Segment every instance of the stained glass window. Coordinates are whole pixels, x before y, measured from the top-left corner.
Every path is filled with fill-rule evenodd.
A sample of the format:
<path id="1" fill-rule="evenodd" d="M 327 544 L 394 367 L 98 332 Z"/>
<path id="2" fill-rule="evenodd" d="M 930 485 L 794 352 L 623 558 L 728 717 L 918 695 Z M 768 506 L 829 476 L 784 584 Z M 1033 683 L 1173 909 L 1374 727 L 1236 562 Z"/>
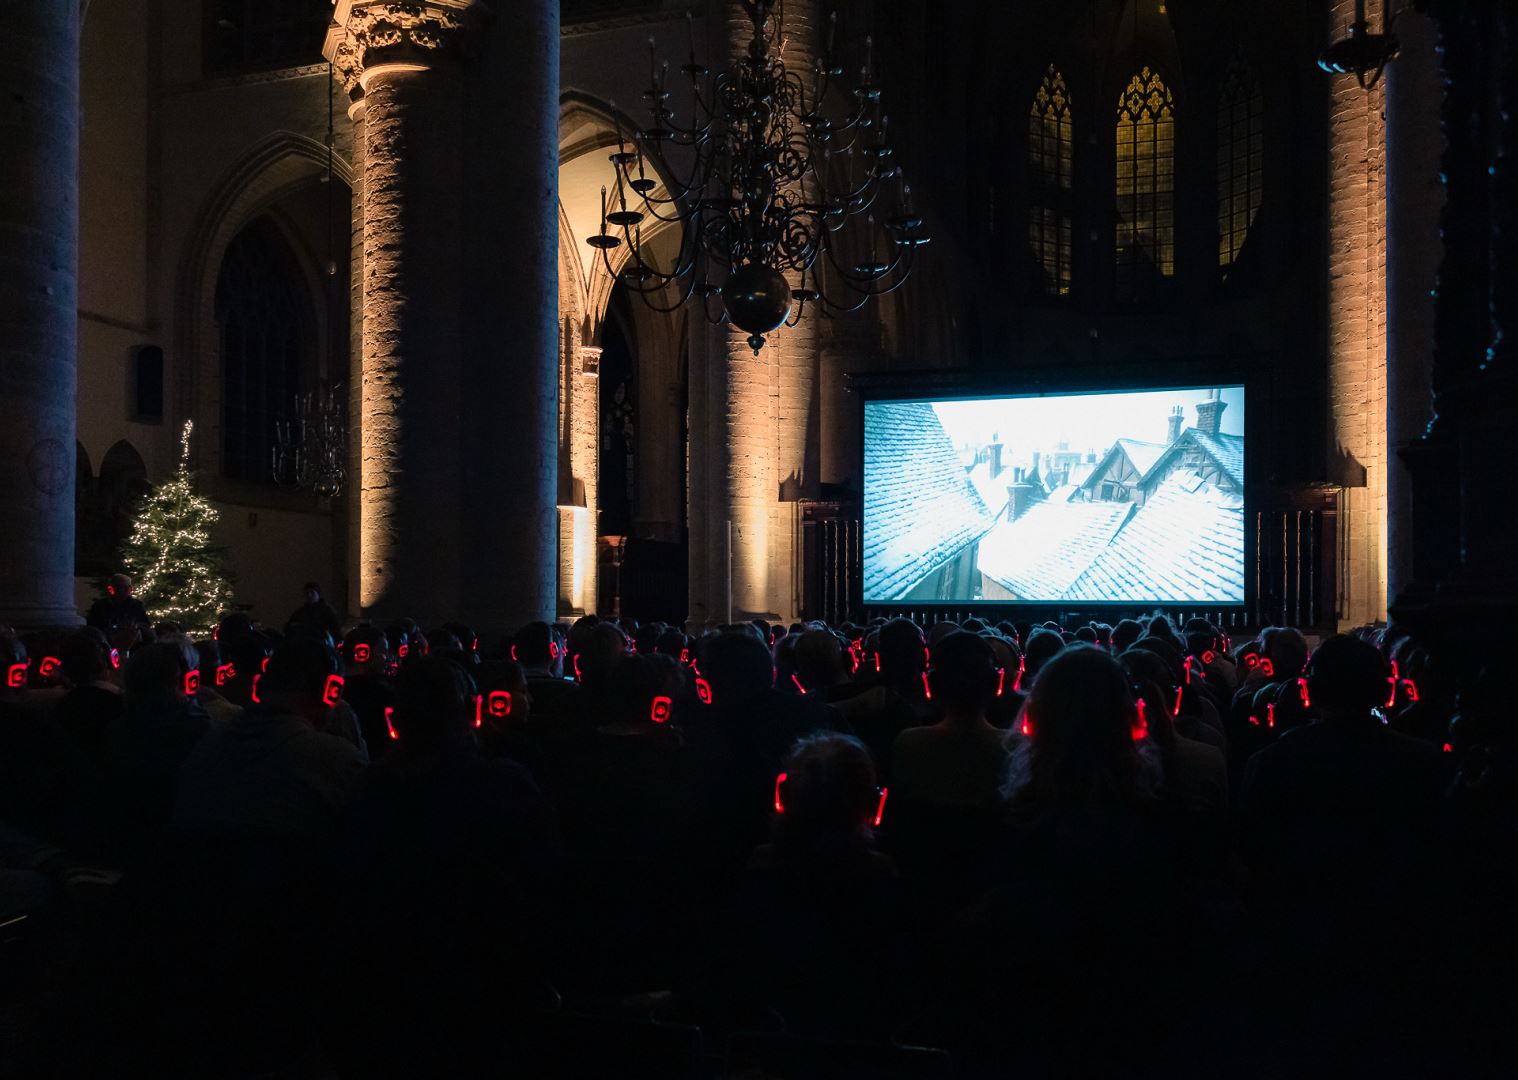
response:
<path id="1" fill-rule="evenodd" d="M 1217 149 L 1219 262 L 1225 273 L 1238 257 L 1262 203 L 1263 191 L 1263 97 L 1247 65 L 1237 59 L 1230 67 L 1219 94 Z"/>
<path id="2" fill-rule="evenodd" d="M 266 218 L 253 221 L 228 244 L 217 285 L 216 304 L 222 367 L 222 472 L 227 478 L 252 483 L 272 483 L 272 448 L 275 421 L 290 413 L 304 363 L 315 355 L 315 315 L 298 264 L 278 228 Z"/>
<path id="3" fill-rule="evenodd" d="M 1145 66 L 1130 82 L 1118 99 L 1116 122 L 1116 234 L 1115 238 L 1116 292 L 1120 299 L 1135 300 L 1154 296 L 1174 272 L 1174 198 L 1175 194 L 1174 109 L 1172 94 L 1158 73 Z"/>
<path id="4" fill-rule="evenodd" d="M 1051 64 L 1041 82 L 1030 107 L 1028 152 L 1029 164 L 1028 236 L 1030 248 L 1042 269 L 1043 289 L 1050 295 L 1067 295 L 1071 286 L 1073 158 L 1073 131 L 1070 99 L 1064 78 Z"/>

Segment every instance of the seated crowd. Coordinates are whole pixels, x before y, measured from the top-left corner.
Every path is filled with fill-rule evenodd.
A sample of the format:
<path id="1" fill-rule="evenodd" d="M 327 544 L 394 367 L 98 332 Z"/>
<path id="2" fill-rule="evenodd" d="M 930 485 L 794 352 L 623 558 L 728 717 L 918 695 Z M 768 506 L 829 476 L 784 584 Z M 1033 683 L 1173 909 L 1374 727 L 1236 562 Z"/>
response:
<path id="1" fill-rule="evenodd" d="M 341 625 L 314 589 L 280 633 L 232 613 L 203 640 L 138 618 L 122 581 L 119 598 L 75 631 L 0 638 L 0 927 L 31 925 L 5 939 L 0 1055 L 26 1071 L 217 1075 L 580 1075 L 552 1017 L 584 1012 L 700 1029 L 709 1064 L 737 1032 L 776 1031 L 808 1041 L 942 1047 L 958 1076 L 1339 1073 L 1438 1074 L 1500 1052 L 1483 1044 L 1509 1017 L 1515 805 L 1512 727 L 1495 689 L 1461 698 L 1415 640 L 1382 626 L 1309 644 L 1297 630 L 1275 626 L 1241 642 L 1201 618 L 1061 626 L 967 621 L 724 625 L 703 633 L 620 618 L 530 624 L 487 650 L 467 625 Z"/>

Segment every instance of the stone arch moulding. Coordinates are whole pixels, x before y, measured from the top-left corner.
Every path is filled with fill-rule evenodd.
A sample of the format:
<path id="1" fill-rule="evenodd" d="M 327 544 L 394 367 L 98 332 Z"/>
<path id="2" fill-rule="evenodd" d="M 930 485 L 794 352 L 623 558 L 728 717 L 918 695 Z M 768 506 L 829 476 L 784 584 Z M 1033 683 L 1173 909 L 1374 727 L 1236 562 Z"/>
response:
<path id="1" fill-rule="evenodd" d="M 303 134 L 284 130 L 273 132 L 248 148 L 222 175 L 198 210 L 180 257 L 174 292 L 173 382 L 177 424 L 187 416 L 200 416 L 207 421 L 193 451 L 197 461 L 203 461 L 215 414 L 206 410 L 213 402 L 205 373 L 218 371 L 214 311 L 215 289 L 223 255 L 231 239 L 251 220 L 296 187 L 326 173 L 329 151 L 324 143 Z M 351 163 L 340 155 L 332 155 L 333 177 L 351 189 L 355 178 Z"/>
<path id="2" fill-rule="evenodd" d="M 633 132 L 639 127 L 635 120 L 610 104 L 585 92 L 571 89 L 562 92 L 560 102 L 560 169 L 591 153 L 607 154 L 618 144 L 618 132 Z M 585 235 L 576 235 L 564 203 L 564 193 L 560 191 L 561 248 L 560 253 L 561 280 L 575 280 L 580 304 L 581 344 L 599 345 L 601 327 L 615 282 L 599 254 L 585 244 Z M 676 225 L 655 218 L 643 232 L 645 244 L 653 242 Z M 670 175 L 664 163 L 650 159 L 649 163 L 665 191 L 670 188 Z M 618 272 L 627 258 L 626 245 L 611 253 L 612 268 Z M 584 261 L 591 256 L 595 260 L 588 264 Z"/>

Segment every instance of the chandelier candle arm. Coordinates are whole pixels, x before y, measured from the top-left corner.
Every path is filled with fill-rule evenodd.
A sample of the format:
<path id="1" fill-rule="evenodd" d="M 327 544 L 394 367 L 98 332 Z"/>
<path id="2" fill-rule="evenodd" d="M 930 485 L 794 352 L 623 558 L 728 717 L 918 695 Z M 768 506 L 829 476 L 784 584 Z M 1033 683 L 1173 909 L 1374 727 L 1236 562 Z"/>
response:
<path id="1" fill-rule="evenodd" d="M 865 37 L 858 81 L 849 88 L 836 58 L 837 12 L 829 13 L 824 50 L 807 71 L 791 70 L 783 60 L 786 30 L 784 0 L 742 0 L 753 27 L 746 55 L 715 75 L 696 60 L 694 23 L 687 12 L 687 62 L 681 66 L 691 90 L 691 119 L 686 126 L 670 107 L 669 63 L 659 61 L 656 41 L 650 37 L 648 85 L 642 94 L 650 120 L 627 140 L 618 123 L 618 150 L 610 156 L 616 179 L 603 193 L 601 233 L 586 240 L 599 251 L 607 271 L 656 311 L 671 312 L 698 296 L 706 317 L 746 331 L 756 354 L 771 331 L 800 323 L 809 306 L 849 312 L 905 283 L 913 268 L 916 249 L 929 241 L 889 139 L 890 122 L 876 78 L 873 35 Z M 650 220 L 682 229 L 668 270 L 658 269 L 645 246 L 643 225 Z M 611 251 L 628 248 L 614 267 Z M 678 162 L 678 151 L 690 154 L 689 164 Z M 713 316 L 714 296 L 723 310 Z"/>

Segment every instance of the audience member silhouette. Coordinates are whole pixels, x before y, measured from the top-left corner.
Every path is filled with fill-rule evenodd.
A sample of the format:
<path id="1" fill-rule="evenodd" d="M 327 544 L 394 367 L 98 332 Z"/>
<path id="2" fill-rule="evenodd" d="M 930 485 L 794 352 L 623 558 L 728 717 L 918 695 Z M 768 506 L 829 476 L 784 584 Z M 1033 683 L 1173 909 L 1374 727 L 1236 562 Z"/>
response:
<path id="1" fill-rule="evenodd" d="M 959 1076 L 1310 1073 L 1449 1074 L 1452 1040 L 1499 1058 L 1505 999 L 1473 985 L 1503 973 L 1515 951 L 1511 842 L 1518 787 L 1506 670 L 1493 660 L 1477 680 L 1393 625 L 1328 639 L 1310 655 L 1299 630 L 1273 626 L 1256 635 L 1159 613 L 1110 625 L 1072 616 L 1061 626 L 943 617 L 924 630 L 907 618 L 679 628 L 627 619 L 526 624 L 483 661 L 471 626 L 358 623 L 333 651 L 330 626 L 295 618 L 283 637 L 230 613 L 206 642 L 134 622 L 0 639 L 0 912 L 24 912 L 40 925 L 82 926 L 77 868 L 87 859 L 126 870 L 83 954 L 100 960 L 99 993 L 48 1000 L 54 1028 L 115 1018 L 88 1069 L 217 1075 L 485 1073 L 562 1074 L 554 1042 L 565 1018 L 620 1009 L 699 1022 L 712 1046 L 726 1031 L 783 1025 L 788 1038 L 837 1046 L 904 1038 L 951 1047 Z"/>
<path id="2" fill-rule="evenodd" d="M 322 731 L 336 698 L 332 681 L 342 679 L 334 650 L 312 638 L 294 638 L 278 646 L 258 679 L 255 701 L 231 723 L 206 730 L 180 770 L 175 822 L 182 830 L 200 834 L 275 837 L 326 851 L 340 839 L 343 812 L 350 790 L 363 772 L 365 757 L 350 741 Z"/>

